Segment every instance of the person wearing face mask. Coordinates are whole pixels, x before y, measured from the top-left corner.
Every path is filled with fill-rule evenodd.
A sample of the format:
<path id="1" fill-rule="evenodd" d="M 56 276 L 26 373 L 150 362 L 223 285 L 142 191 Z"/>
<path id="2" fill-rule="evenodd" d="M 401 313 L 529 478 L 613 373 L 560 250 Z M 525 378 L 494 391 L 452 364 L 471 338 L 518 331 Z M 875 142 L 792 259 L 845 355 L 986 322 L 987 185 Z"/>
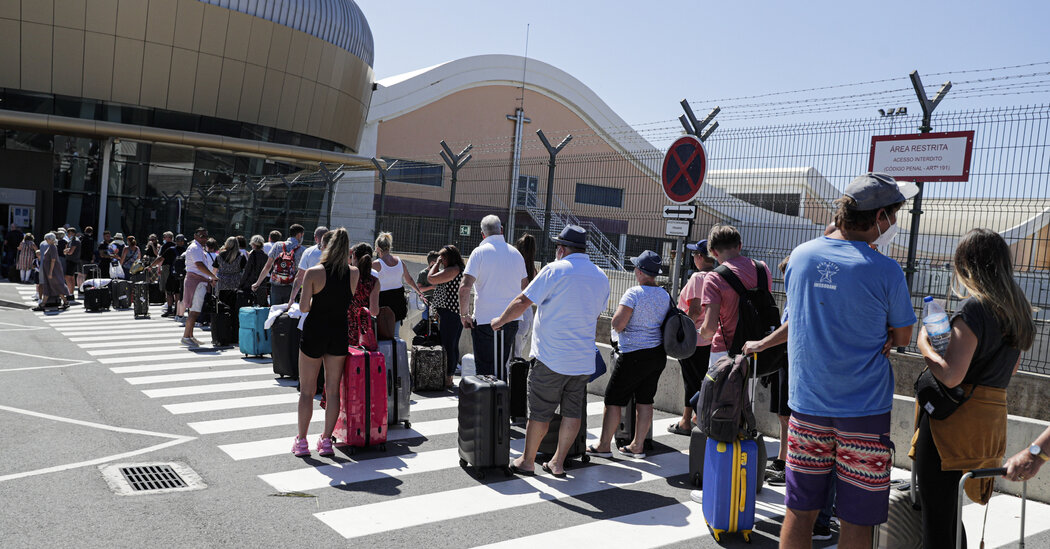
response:
<path id="1" fill-rule="evenodd" d="M 840 522 L 840 546 L 870 546 L 873 527 L 887 521 L 889 488 L 893 446 L 889 434 L 894 382 L 886 350 L 909 343 L 916 318 L 903 271 L 897 262 L 871 248 L 872 243 L 885 253 L 897 232 L 897 212 L 918 189 L 911 184 L 900 184 L 886 174 L 868 173 L 855 178 L 836 202 L 835 231 L 800 245 L 791 252 L 785 275 L 786 301 L 785 327 L 790 358 L 788 406 L 792 411 L 788 426 L 785 516 L 781 533 L 781 548 L 811 547 L 814 523 L 827 498 L 829 483 L 835 483 L 836 513 Z"/>

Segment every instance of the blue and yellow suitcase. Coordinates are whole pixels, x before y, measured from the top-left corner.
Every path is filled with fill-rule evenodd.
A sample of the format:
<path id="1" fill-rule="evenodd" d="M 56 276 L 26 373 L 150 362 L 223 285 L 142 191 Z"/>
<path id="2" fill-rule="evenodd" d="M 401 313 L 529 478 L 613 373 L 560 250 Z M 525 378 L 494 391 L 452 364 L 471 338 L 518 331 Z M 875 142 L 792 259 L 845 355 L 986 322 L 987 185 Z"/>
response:
<path id="1" fill-rule="evenodd" d="M 739 440 L 732 443 L 721 442 L 708 438 L 705 449 L 702 504 L 704 517 L 716 541 L 720 541 L 721 534 L 728 532 L 739 532 L 743 534 L 745 541 L 750 541 L 750 535 L 754 526 L 755 513 L 756 485 L 759 472 L 757 441 L 751 439 Z"/>
<path id="2" fill-rule="evenodd" d="M 264 328 L 270 309 L 265 307 L 242 307 L 239 312 L 239 325 L 238 342 L 240 351 L 247 356 L 260 356 L 272 353 L 270 332 Z"/>

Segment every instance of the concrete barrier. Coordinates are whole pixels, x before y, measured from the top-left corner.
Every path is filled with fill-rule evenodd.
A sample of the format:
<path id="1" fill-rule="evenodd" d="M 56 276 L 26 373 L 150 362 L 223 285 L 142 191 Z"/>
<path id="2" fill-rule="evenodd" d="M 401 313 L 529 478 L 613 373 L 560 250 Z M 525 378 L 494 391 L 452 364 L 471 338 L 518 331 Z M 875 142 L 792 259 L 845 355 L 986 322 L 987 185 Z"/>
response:
<path id="1" fill-rule="evenodd" d="M 911 460 L 907 457 L 914 428 L 915 401 L 913 397 L 896 394 L 891 415 L 891 438 L 896 448 L 895 466 L 907 469 L 911 469 Z M 682 413 L 684 402 L 684 386 L 678 361 L 669 359 L 661 377 L 654 405 L 659 410 L 677 415 Z M 1011 411 L 1018 409 L 1038 410 L 1047 404 L 1044 397 L 1037 403 L 1022 402 L 1029 395 L 1046 395 L 1050 389 L 1050 380 L 1045 376 L 1018 374 L 1010 385 Z M 1050 423 L 1012 414 L 1008 416 L 1007 457 L 1029 446 Z M 769 390 L 759 386 L 756 392 L 755 413 L 759 430 L 769 438 L 776 439 L 780 438 L 780 425 L 775 414 L 769 412 Z M 896 357 L 892 360 L 896 374 L 898 387 L 903 384 L 910 389 L 912 381 L 921 368 L 916 365 L 922 362 L 921 357 L 906 355 Z M 1028 482 L 1028 498 L 1050 504 L 1050 469 Z M 1020 496 L 1021 484 L 1000 479 L 996 484 L 997 491 Z M 603 396 L 610 375 L 606 374 L 588 385 L 588 392 Z M 610 355 L 612 347 L 603 343 L 599 348 L 611 369 Z M 667 425 L 657 422 L 653 429 L 665 429 Z"/>

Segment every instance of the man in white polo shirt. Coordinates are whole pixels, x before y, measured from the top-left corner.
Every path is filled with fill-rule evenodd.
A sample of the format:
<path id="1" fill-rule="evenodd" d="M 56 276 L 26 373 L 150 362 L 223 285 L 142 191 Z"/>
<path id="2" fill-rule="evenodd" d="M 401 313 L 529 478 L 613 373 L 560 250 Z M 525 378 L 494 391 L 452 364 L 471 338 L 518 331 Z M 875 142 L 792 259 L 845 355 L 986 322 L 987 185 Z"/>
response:
<path id="1" fill-rule="evenodd" d="M 200 343 L 193 337 L 193 332 L 196 321 L 201 312 L 202 298 L 194 299 L 198 292 L 208 292 L 208 286 L 218 278 L 210 269 L 211 262 L 207 260 L 207 252 L 205 245 L 208 240 L 208 230 L 200 226 L 194 233 L 194 240 L 186 250 L 185 257 L 186 275 L 183 292 L 183 304 L 187 312 L 188 318 L 185 325 L 183 337 L 181 343 L 191 347 L 199 347 Z"/>
<path id="2" fill-rule="evenodd" d="M 481 220 L 482 243 L 470 254 L 459 291 L 459 307 L 463 327 L 471 331 L 477 375 L 502 375 L 495 366 L 494 331 L 488 321 L 500 315 L 528 284 L 524 259 L 515 247 L 506 242 L 502 233 L 501 221 L 496 215 L 488 215 Z M 502 362 L 507 362 L 517 333 L 518 319 L 514 318 L 500 329 L 503 335 Z M 476 292 L 473 317 L 469 312 L 470 295 L 472 287 Z"/>
<path id="3" fill-rule="evenodd" d="M 498 330 L 518 317 L 534 303 L 538 304 L 531 349 L 535 362 L 528 375 L 528 419 L 524 454 L 511 463 L 512 471 L 525 475 L 533 475 L 536 453 L 560 404 L 562 418 L 557 451 L 551 460 L 543 465 L 543 469 L 556 477 L 564 477 L 564 460 L 578 433 L 586 408 L 586 384 L 595 367 L 595 336 L 598 317 L 606 309 L 610 293 L 608 277 L 591 262 L 586 252 L 587 231 L 576 225 L 567 225 L 555 239 L 557 260 L 547 265 L 499 317 L 491 320 L 492 329 Z"/>

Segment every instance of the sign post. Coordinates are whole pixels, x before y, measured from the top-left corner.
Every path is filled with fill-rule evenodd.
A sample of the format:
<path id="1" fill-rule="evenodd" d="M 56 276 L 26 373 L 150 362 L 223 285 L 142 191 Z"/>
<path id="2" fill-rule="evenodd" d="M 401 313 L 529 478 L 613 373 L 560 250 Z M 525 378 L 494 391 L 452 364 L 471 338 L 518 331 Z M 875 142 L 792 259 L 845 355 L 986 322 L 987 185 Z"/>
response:
<path id="1" fill-rule="evenodd" d="M 664 192 L 668 199 L 675 204 L 663 207 L 663 216 L 668 219 L 665 234 L 676 237 L 676 242 L 671 276 L 672 280 L 672 289 L 671 294 L 677 298 L 681 281 L 680 275 L 685 238 L 689 236 L 692 221 L 696 214 L 696 206 L 686 204 L 694 198 L 701 188 L 708 164 L 702 140 L 694 135 L 686 135 L 676 140 L 667 151 L 662 167 L 662 184 Z"/>

